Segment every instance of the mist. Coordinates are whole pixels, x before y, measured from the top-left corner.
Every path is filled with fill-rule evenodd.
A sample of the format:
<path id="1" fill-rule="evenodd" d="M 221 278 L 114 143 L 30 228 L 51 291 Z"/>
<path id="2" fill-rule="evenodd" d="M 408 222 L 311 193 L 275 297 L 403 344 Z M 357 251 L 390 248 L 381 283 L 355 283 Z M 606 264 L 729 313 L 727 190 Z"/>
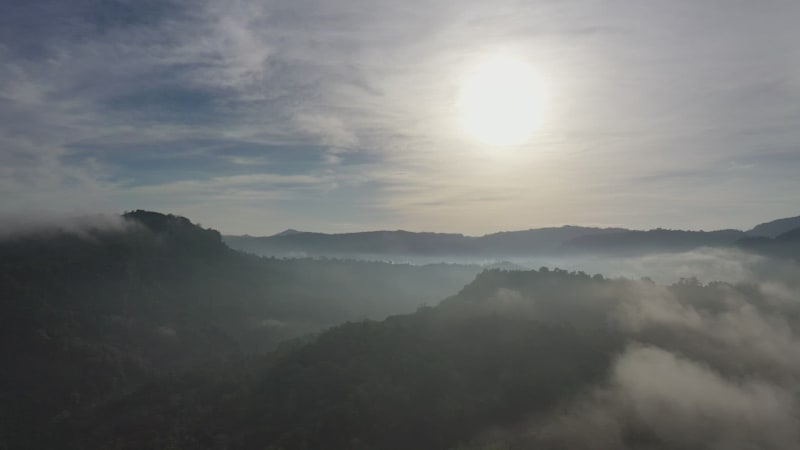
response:
<path id="1" fill-rule="evenodd" d="M 615 450 L 752 449 L 786 450 L 800 447 L 800 265 L 796 259 L 772 257 L 731 246 L 628 254 L 572 254 L 500 258 L 381 255 L 380 260 L 322 257 L 280 258 L 252 255 L 228 247 L 218 231 L 204 228 L 180 216 L 137 210 L 121 217 L 89 216 L 50 224 L 47 220 L 15 222 L 1 241 L 3 280 L 0 301 L 4 360 L 17 369 L 0 375 L 1 394 L 12 400 L 0 412 L 17 419 L 0 427 L 0 444 L 15 448 L 162 448 L 166 439 L 176 448 L 354 448 L 407 449 L 608 449 Z M 196 436 L 215 436 L 200 446 Z"/>
<path id="2" fill-rule="evenodd" d="M 624 344 L 614 355 L 602 382 L 586 387 L 581 395 L 565 400 L 553 411 L 530 418 L 526 425 L 511 425 L 505 430 L 485 434 L 473 448 L 489 448 L 500 443 L 508 448 L 632 449 L 767 449 L 784 450 L 800 448 L 800 335 L 800 290 L 797 283 L 800 268 L 795 264 L 734 252 L 701 251 L 669 256 L 656 255 L 614 262 L 615 266 L 639 275 L 661 279 L 667 270 L 673 276 L 695 273 L 699 275 L 668 285 L 635 279 L 618 279 L 581 287 L 566 279 L 555 286 L 530 290 L 503 287 L 485 299 L 489 309 L 517 316 L 521 314 L 546 323 L 568 323 L 584 330 L 599 327 L 619 336 Z M 700 282 L 697 278 L 727 275 L 732 282 Z"/>
<path id="3" fill-rule="evenodd" d="M 282 0 L 0 0 L 0 450 L 799 450 L 800 441 L 800 1 L 436 0 L 430 1 Z"/>
<path id="4" fill-rule="evenodd" d="M 772 449 L 779 450 L 796 448 L 800 442 L 794 385 L 782 385 L 755 377 L 741 378 L 731 377 L 713 369 L 707 364 L 658 347 L 632 344 L 617 358 L 606 386 L 599 388 L 586 397 L 529 430 L 528 442 L 535 442 L 543 448 L 598 449 L 632 449 L 641 448 L 664 449 Z"/>
<path id="5" fill-rule="evenodd" d="M 534 270 L 542 267 L 557 268 L 594 274 L 599 273 L 609 277 L 621 277 L 635 279 L 646 277 L 661 284 L 671 284 L 683 278 L 696 278 L 703 282 L 720 281 L 734 283 L 778 278 L 786 280 L 795 279 L 787 275 L 799 271 L 797 262 L 790 260 L 778 260 L 736 248 L 702 247 L 690 251 L 680 252 L 657 252 L 634 256 L 619 256 L 600 254 L 519 257 L 515 256 L 492 257 L 462 256 L 425 256 L 360 254 L 340 255 L 340 259 L 417 265 L 422 266 L 429 264 L 451 264 L 472 265 L 488 268 L 503 268 L 511 270 Z M 307 254 L 297 253 L 286 258 L 309 258 Z"/>
<path id="6" fill-rule="evenodd" d="M 57 235 L 70 235 L 80 237 L 87 237 L 96 232 L 123 232 L 139 225 L 137 223 L 127 220 L 119 214 L 97 214 L 79 215 L 39 213 L 37 214 L 12 214 L 0 215 L 0 240 L 11 239 L 23 237 L 51 237 Z"/>

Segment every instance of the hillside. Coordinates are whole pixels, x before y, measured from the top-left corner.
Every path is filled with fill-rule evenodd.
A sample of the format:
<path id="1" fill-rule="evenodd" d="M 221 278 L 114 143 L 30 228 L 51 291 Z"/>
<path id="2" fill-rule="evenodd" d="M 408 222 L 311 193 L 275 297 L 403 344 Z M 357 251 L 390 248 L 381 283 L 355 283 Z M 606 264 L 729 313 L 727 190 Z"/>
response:
<path id="1" fill-rule="evenodd" d="M 729 246 L 746 234 L 738 230 L 700 231 L 662 230 L 640 231 L 608 228 L 604 229 L 568 226 L 557 228 L 548 228 L 496 233 L 478 237 L 471 237 L 457 234 L 417 233 L 402 231 L 384 231 L 338 234 L 297 232 L 266 237 L 238 236 L 224 236 L 225 242 L 233 248 L 266 256 L 330 256 L 369 258 L 390 258 L 400 256 L 437 256 L 444 259 L 450 257 L 488 257 L 553 256 L 583 254 L 604 254 L 617 255 L 644 254 L 650 252 L 681 252 L 700 247 Z"/>
<path id="2" fill-rule="evenodd" d="M 620 231 L 620 229 L 610 229 L 564 226 L 565 227 L 533 229 L 522 231 L 502 232 L 475 237 L 458 234 L 434 233 L 423 233 L 403 231 L 376 231 L 355 233 L 331 234 L 304 232 L 283 233 L 266 237 L 238 236 L 224 236 L 225 242 L 233 248 L 261 255 L 370 256 L 414 255 L 427 256 L 475 256 L 496 257 L 538 254 L 555 254 L 563 243 L 580 236 L 602 235 Z"/>
<path id="3" fill-rule="evenodd" d="M 773 238 L 767 237 L 748 237 L 740 239 L 737 243 L 738 247 L 748 251 L 757 253 L 774 258 L 787 258 L 800 260 L 800 227 L 799 227 L 780 234 Z"/>
<path id="4" fill-rule="evenodd" d="M 640 255 L 650 253 L 668 253 L 683 252 L 702 247 L 730 247 L 744 237 L 775 237 L 800 226 L 800 216 L 763 223 L 746 232 L 734 229 L 703 231 L 656 229 L 650 230 L 631 230 L 619 228 L 601 228 L 568 226 L 501 232 L 474 237 L 460 234 L 426 233 L 402 231 L 373 231 L 354 233 L 332 234 L 299 231 L 291 229 L 272 236 L 224 236 L 223 240 L 232 248 L 264 256 L 317 256 L 380 259 L 407 256 L 437 257 L 441 259 L 461 257 L 486 258 L 579 255 Z"/>
<path id="5" fill-rule="evenodd" d="M 785 218 L 763 223 L 756 226 L 747 232 L 747 236 L 758 237 L 765 237 L 774 238 L 781 234 L 785 233 L 794 229 L 800 228 L 800 216 L 797 217 Z"/>
<path id="6" fill-rule="evenodd" d="M 792 329 L 800 324 L 797 306 L 780 305 L 751 286 L 714 283 L 704 286 L 691 279 L 668 287 L 546 269 L 529 272 L 488 271 L 439 306 L 377 322 L 346 323 L 307 341 L 297 342 L 259 362 L 161 381 L 64 423 L 80 448 L 159 448 L 168 443 L 174 448 L 285 449 L 494 449 L 499 448 L 588 449 L 592 448 L 677 450 L 687 448 L 723 448 L 730 439 L 750 448 L 788 449 L 796 433 L 776 434 L 775 428 L 790 430 L 796 420 L 790 413 L 795 403 L 791 396 L 777 403 L 770 401 L 797 386 L 787 377 L 794 366 L 781 356 L 763 354 L 764 345 L 781 345 L 781 332 L 767 330 L 751 336 L 739 326 L 745 320 L 755 327 L 783 316 Z"/>
<path id="7" fill-rule="evenodd" d="M 621 341 L 598 325 L 578 330 L 564 321 L 540 320 L 531 315 L 526 304 L 509 305 L 502 299 L 483 296 L 485 291 L 495 294 L 500 286 L 515 287 L 509 272 L 486 272 L 457 295 L 437 307 L 425 308 L 412 315 L 392 317 L 382 322 L 360 322 L 341 325 L 296 348 L 280 352 L 259 368 L 225 370 L 212 385 L 192 377 L 153 386 L 112 403 L 92 415 L 78 418 L 71 425 L 77 427 L 80 444 L 92 448 L 147 448 L 162 440 L 175 442 L 177 448 L 214 448 L 218 445 L 233 448 L 315 448 L 446 449 L 471 438 L 479 429 L 516 420 L 535 410 L 549 411 L 561 400 L 602 379 Z M 554 295 L 553 302 L 606 283 L 586 276 L 534 272 L 527 275 L 528 293 L 568 280 L 580 283 Z M 172 407 L 152 392 L 171 393 L 185 399 Z M 168 434 L 129 434 L 119 435 L 118 430 L 156 429 Z M 189 392 L 219 391 L 199 402 Z M 241 384 L 223 381 L 231 379 L 241 380 Z M 151 419 L 159 416 L 166 424 Z"/>
<path id="8" fill-rule="evenodd" d="M 623 255 L 640 255 L 650 253 L 660 253 L 683 252 L 702 247 L 728 247 L 744 236 L 744 232 L 738 230 L 692 231 L 656 229 L 647 231 L 634 231 L 630 230 L 600 235 L 581 236 L 563 244 L 562 249 L 565 253 Z"/>
<path id="9" fill-rule="evenodd" d="M 796 417 L 794 356 L 800 345 L 800 307 L 793 301 L 799 291 L 797 266 L 788 261 L 765 261 L 763 284 L 751 277 L 746 284 L 702 283 L 688 277 L 671 286 L 547 268 L 528 271 L 481 270 L 476 266 L 441 264 L 423 266 L 328 259 L 273 259 L 240 253 L 227 247 L 218 232 L 201 228 L 185 218 L 139 210 L 125 215 L 114 225 L 67 226 L 10 235 L 0 241 L 0 357 L 10 369 L 0 373 L 0 449 L 158 449 L 403 449 L 590 448 L 676 450 L 688 448 L 726 448 L 731 439 L 748 447 L 785 450 L 800 442 Z M 697 238 L 697 234 L 655 229 L 642 235 L 616 231 L 593 237 L 618 249 L 654 241 L 678 243 Z M 797 229 L 772 238 L 749 238 L 763 255 L 782 256 L 796 248 Z M 728 239 L 739 231 L 703 233 L 701 239 Z M 695 399 L 703 392 L 723 392 L 716 398 Z M 734 404 L 718 398 L 739 398 Z"/>
<path id="10" fill-rule="evenodd" d="M 274 260 L 243 254 L 226 247 L 217 231 L 200 228 L 185 218 L 138 210 L 123 216 L 116 227 L 51 228 L 0 239 L 0 357 L 11 370 L 0 373 L 0 395 L 4 400 L 0 409 L 0 442 L 11 448 L 37 448 L 35 429 L 103 399 L 169 373 L 183 371 L 211 361 L 218 361 L 271 351 L 282 340 L 318 330 L 348 320 L 383 317 L 412 310 L 454 292 L 475 276 L 479 267 L 442 264 L 422 267 L 392 264 L 326 260 Z"/>

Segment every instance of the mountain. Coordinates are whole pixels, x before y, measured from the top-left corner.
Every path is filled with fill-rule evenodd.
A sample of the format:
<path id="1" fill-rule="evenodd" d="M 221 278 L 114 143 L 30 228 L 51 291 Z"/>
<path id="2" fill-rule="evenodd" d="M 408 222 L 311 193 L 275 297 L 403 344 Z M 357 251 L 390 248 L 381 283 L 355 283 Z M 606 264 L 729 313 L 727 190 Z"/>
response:
<path id="1" fill-rule="evenodd" d="M 621 231 L 621 229 L 610 229 L 565 226 L 556 228 L 547 228 L 508 232 L 501 232 L 478 237 L 465 236 L 461 234 L 397 231 L 375 231 L 354 233 L 332 234 L 302 232 L 264 237 L 240 236 L 225 236 L 224 241 L 233 248 L 257 254 L 275 256 L 300 255 L 325 256 L 413 255 L 428 256 L 478 256 L 495 257 L 538 254 L 547 254 L 556 252 L 563 243 L 580 236 L 602 235 Z"/>
<path id="2" fill-rule="evenodd" d="M 780 234 L 773 238 L 760 236 L 756 237 L 746 237 L 737 241 L 737 246 L 745 250 L 776 258 L 786 258 L 800 260 L 800 227 L 799 227 Z"/>
<path id="3" fill-rule="evenodd" d="M 499 255 L 552 254 L 559 253 L 564 244 L 580 237 L 587 236 L 602 236 L 611 235 L 626 230 L 619 228 L 597 228 L 573 226 L 568 226 L 534 229 L 524 231 L 500 232 L 486 235 L 478 238 L 476 248 L 478 252 Z"/>
<path id="4" fill-rule="evenodd" d="M 708 231 L 697 231 L 658 229 L 648 230 L 630 230 L 619 228 L 600 228 L 568 226 L 501 232 L 474 237 L 457 234 L 399 231 L 376 231 L 336 234 L 305 232 L 290 230 L 269 237 L 239 236 L 224 236 L 223 240 L 232 248 L 264 256 L 310 256 L 382 258 L 404 256 L 500 258 L 504 257 L 549 256 L 584 254 L 615 255 L 638 255 L 654 252 L 682 252 L 701 247 L 728 247 L 745 237 L 775 237 L 800 226 L 800 216 L 760 224 L 747 232 L 731 229 Z"/>
<path id="5" fill-rule="evenodd" d="M 233 248 L 258 254 L 279 256 L 294 255 L 329 256 L 363 254 L 458 254 L 468 245 L 472 238 L 454 234 L 428 233 L 416 233 L 404 231 L 375 231 L 358 233 L 330 234 L 307 232 L 284 234 L 266 237 L 225 236 L 225 242 Z"/>
<path id="6" fill-rule="evenodd" d="M 800 239 L 800 227 L 790 230 L 779 235 L 775 238 L 776 241 L 784 243 L 797 243 Z"/>
<path id="7" fill-rule="evenodd" d="M 781 234 L 800 227 L 800 216 L 797 217 L 785 218 L 763 223 L 756 226 L 747 232 L 748 236 L 756 237 L 760 236 L 774 238 Z"/>
<path id="8" fill-rule="evenodd" d="M 224 236 L 224 241 L 233 248 L 244 251 L 267 256 L 318 256 L 339 257 L 390 258 L 398 256 L 419 256 L 495 258 L 534 256 L 551 256 L 581 254 L 602 254 L 619 255 L 642 254 L 650 252 L 681 252 L 700 247 L 729 246 L 746 235 L 740 230 L 694 231 L 672 230 L 659 229 L 644 231 L 615 228 L 594 228 L 571 226 L 558 227 L 494 233 L 478 237 L 465 236 L 460 234 L 418 233 L 403 231 L 382 231 L 336 234 L 301 232 L 264 237 L 240 236 Z"/>
<path id="9" fill-rule="evenodd" d="M 690 276 L 671 286 L 546 268 L 535 271 L 485 269 L 472 265 L 438 264 L 421 266 L 335 259 L 275 259 L 246 254 L 229 248 L 217 231 L 199 227 L 184 217 L 136 210 L 115 219 L 18 232 L 0 237 L 0 444 L 0 449 L 316 449 L 428 449 L 477 450 L 523 448 L 703 449 L 739 447 L 783 450 L 800 446 L 797 368 L 793 358 L 800 326 L 800 305 L 785 300 L 800 293 L 796 264 L 769 259 L 742 284 L 701 283 Z M 496 249 L 503 245 L 556 245 L 566 255 L 573 245 L 603 254 L 681 249 L 710 242 L 722 244 L 743 234 L 733 229 L 711 232 L 599 230 L 565 227 L 471 238 Z M 800 227 L 774 237 L 738 238 L 737 244 L 767 256 L 798 256 Z M 413 237 L 386 231 L 393 237 L 372 236 L 378 243 Z M 466 237 L 429 233 L 425 239 Z M 496 267 L 518 269 L 515 264 L 499 263 Z M 295 232 L 278 239 L 307 235 Z"/>
<path id="10" fill-rule="evenodd" d="M 87 224 L 80 229 L 57 226 L 0 239 L 0 359 L 8 369 L 0 372 L 0 448 L 43 448 L 37 430 L 153 379 L 207 364 L 271 351 L 283 340 L 316 331 L 349 320 L 380 317 L 409 311 L 453 293 L 476 275 L 480 267 L 444 264 L 424 266 L 332 260 L 275 260 L 244 254 L 225 246 L 218 231 L 199 227 L 186 218 L 146 211 L 125 213 L 113 227 Z"/>
<path id="11" fill-rule="evenodd" d="M 638 255 L 650 253 L 663 253 L 688 251 L 700 247 L 728 247 L 744 236 L 744 232 L 738 230 L 694 231 L 656 229 L 647 231 L 636 231 L 630 230 L 607 234 L 582 236 L 565 243 L 562 248 L 567 252 L 576 253 L 590 253 L 620 255 Z"/>
<path id="12" fill-rule="evenodd" d="M 748 448 L 795 449 L 794 387 L 795 365 L 782 354 L 764 354 L 765 345 L 787 345 L 784 329 L 773 332 L 764 320 L 777 313 L 790 328 L 799 325 L 796 304 L 778 303 L 751 285 L 701 284 L 691 278 L 663 288 L 652 283 L 545 269 L 525 272 L 485 271 L 463 289 L 436 306 L 383 320 L 346 323 L 313 337 L 288 343 L 267 357 L 160 380 L 62 422 L 61 437 L 71 448 L 102 449 L 174 448 L 179 449 L 427 449 L 477 450 L 531 448 L 556 449 L 588 448 L 678 450 L 724 448 L 720 443 L 734 442 Z M 759 330 L 741 329 L 744 322 Z"/>
<path id="13" fill-rule="evenodd" d="M 610 282 L 586 276 L 535 272 L 517 277 L 514 272 L 488 271 L 443 304 L 380 322 L 366 321 L 341 325 L 305 342 L 290 345 L 260 363 L 223 369 L 203 377 L 191 376 L 159 382 L 68 421 L 78 447 L 89 449 L 112 448 L 157 448 L 169 441 L 176 448 L 286 449 L 315 448 L 338 449 L 449 449 L 474 437 L 478 431 L 517 420 L 533 412 L 551 411 L 559 402 L 602 380 L 622 340 L 599 324 L 578 328 L 571 324 L 537 319 L 521 297 L 516 305 L 494 296 L 498 289 L 525 288 L 525 293 L 552 294 L 552 302 L 565 301 Z M 560 284 L 572 286 L 557 294 L 552 288 Z"/>
<path id="14" fill-rule="evenodd" d="M 272 236 L 275 237 L 288 236 L 298 234 L 303 232 L 293 229 L 287 229 Z"/>

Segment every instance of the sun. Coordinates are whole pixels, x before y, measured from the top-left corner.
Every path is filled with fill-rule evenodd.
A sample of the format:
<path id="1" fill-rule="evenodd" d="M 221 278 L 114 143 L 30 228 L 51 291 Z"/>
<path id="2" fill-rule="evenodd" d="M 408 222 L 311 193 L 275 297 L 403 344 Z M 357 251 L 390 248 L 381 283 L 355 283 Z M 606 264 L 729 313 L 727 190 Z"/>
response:
<path id="1" fill-rule="evenodd" d="M 464 130 L 479 141 L 492 145 L 511 145 L 523 143 L 531 137 L 536 127 L 541 105 L 541 95 L 539 83 L 536 74 L 532 68 L 520 60 L 505 56 L 499 56 L 487 60 L 476 66 L 463 78 L 458 101 L 458 107 L 461 124 Z"/>

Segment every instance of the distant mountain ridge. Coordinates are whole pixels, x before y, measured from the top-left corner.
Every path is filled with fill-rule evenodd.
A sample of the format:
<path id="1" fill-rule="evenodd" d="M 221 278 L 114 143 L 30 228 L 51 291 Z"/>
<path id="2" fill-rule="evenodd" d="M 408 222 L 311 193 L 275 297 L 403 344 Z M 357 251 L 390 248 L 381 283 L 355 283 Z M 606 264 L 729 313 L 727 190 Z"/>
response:
<path id="1" fill-rule="evenodd" d="M 693 231 L 656 229 L 646 231 L 632 230 L 606 235 L 587 235 L 572 240 L 564 244 L 564 249 L 570 252 L 587 253 L 638 254 L 660 252 L 677 252 L 688 251 L 701 247 L 710 247 L 729 246 L 746 235 L 740 230 Z"/>
<path id="2" fill-rule="evenodd" d="M 741 238 L 761 236 L 772 238 L 800 226 L 800 217 L 782 219 L 760 224 L 748 231 L 729 229 L 709 231 L 674 230 L 665 229 L 639 230 L 574 226 L 570 225 L 517 231 L 505 231 L 479 236 L 469 236 L 453 233 L 394 231 L 372 231 L 332 234 L 313 232 L 302 232 L 290 229 L 272 236 L 223 236 L 224 242 L 235 249 L 266 256 L 302 256 L 347 257 L 391 255 L 426 256 L 468 256 L 491 257 L 579 254 L 579 253 L 632 255 L 653 252 L 666 252 L 687 251 L 701 247 L 734 246 Z"/>
<path id="3" fill-rule="evenodd" d="M 263 255 L 288 256 L 301 254 L 315 256 L 334 256 L 340 254 L 374 254 L 425 255 L 474 255 L 478 254 L 495 256 L 549 252 L 554 252 L 565 242 L 582 236 L 610 234 L 626 230 L 617 228 L 595 228 L 571 226 L 496 233 L 475 237 L 452 233 L 412 232 L 402 230 L 392 231 L 374 231 L 334 234 L 307 232 L 282 233 L 267 237 L 237 236 L 224 236 L 225 242 L 233 248 Z"/>
<path id="4" fill-rule="evenodd" d="M 562 401 L 601 382 L 623 347 L 626 330 L 608 329 L 611 308 L 625 293 L 631 302 L 646 289 L 662 289 L 646 279 L 639 282 L 553 268 L 522 272 L 523 264 L 497 262 L 486 272 L 478 265 L 446 263 L 420 265 L 323 258 L 264 258 L 231 250 L 218 231 L 202 227 L 181 216 L 138 210 L 111 219 L 82 220 L 0 237 L 0 358 L 9 369 L 0 372 L 0 449 L 95 449 L 182 448 L 186 449 L 341 448 L 425 449 L 550 448 L 545 445 L 462 447 L 473 433 L 558 408 Z M 625 230 L 564 226 L 471 237 L 457 234 L 386 231 L 332 235 L 291 230 L 265 239 L 293 248 L 313 243 L 316 249 L 503 254 L 595 252 L 604 256 L 687 250 L 702 245 L 738 247 L 755 255 L 799 259 L 800 226 L 769 238 L 742 231 Z M 666 300 L 693 301 L 704 315 L 727 303 L 734 286 L 686 279 L 668 288 Z M 648 340 L 685 335 L 683 325 L 665 334 L 659 323 Z M 760 296 L 762 292 L 744 285 L 738 294 Z M 327 332 L 319 331 L 342 322 L 348 322 Z"/>
<path id="5" fill-rule="evenodd" d="M 293 229 L 287 229 L 272 236 L 272 237 L 276 237 L 293 235 L 302 233 L 304 232 Z"/>
<path id="6" fill-rule="evenodd" d="M 760 224 L 746 232 L 748 236 L 760 236 L 774 238 L 782 234 L 795 229 L 800 228 L 800 216 L 795 216 L 797 217 L 784 218 Z"/>
<path id="7" fill-rule="evenodd" d="M 790 258 L 800 260 L 800 227 L 798 227 L 782 233 L 773 238 L 762 236 L 749 236 L 741 239 L 735 244 L 740 248 L 749 251 L 772 257 Z"/>

